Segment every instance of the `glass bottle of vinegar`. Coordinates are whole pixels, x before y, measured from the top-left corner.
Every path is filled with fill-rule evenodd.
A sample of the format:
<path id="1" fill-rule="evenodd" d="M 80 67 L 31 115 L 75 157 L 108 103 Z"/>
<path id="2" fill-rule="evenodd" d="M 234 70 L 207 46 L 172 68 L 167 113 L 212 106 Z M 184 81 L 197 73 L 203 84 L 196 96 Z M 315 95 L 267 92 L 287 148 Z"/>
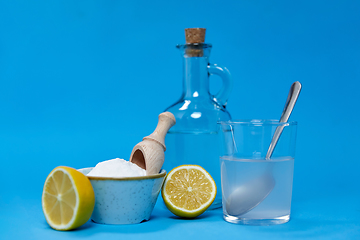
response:
<path id="1" fill-rule="evenodd" d="M 204 43 L 205 33 L 205 29 L 198 28 L 192 29 L 185 29 L 187 43 L 176 47 L 180 50 L 183 62 L 183 92 L 179 101 L 164 110 L 173 113 L 176 119 L 176 124 L 169 131 L 165 139 L 167 148 L 165 155 L 165 160 L 163 168 L 168 172 L 175 167 L 185 164 L 194 164 L 199 165 L 209 172 L 216 182 L 217 188 L 217 196 L 211 208 L 221 207 L 221 189 L 218 134 L 218 126 L 216 122 L 230 120 L 231 117 L 225 106 L 232 87 L 232 81 L 229 71 L 224 67 L 214 64 L 209 63 L 210 50 L 213 46 Z M 215 74 L 221 77 L 223 81 L 223 86 L 217 94 L 211 95 L 209 89 L 209 75 Z"/>

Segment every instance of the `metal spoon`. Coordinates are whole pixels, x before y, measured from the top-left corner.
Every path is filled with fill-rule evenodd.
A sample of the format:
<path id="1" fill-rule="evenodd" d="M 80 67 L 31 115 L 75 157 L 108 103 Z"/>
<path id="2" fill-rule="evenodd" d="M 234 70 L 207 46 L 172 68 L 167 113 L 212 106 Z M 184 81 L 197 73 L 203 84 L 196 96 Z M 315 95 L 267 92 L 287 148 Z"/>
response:
<path id="1" fill-rule="evenodd" d="M 272 174 L 272 168 L 273 164 L 270 163 L 269 167 L 261 177 L 253 179 L 246 183 L 240 186 L 231 193 L 226 202 L 226 209 L 227 213 L 233 216 L 239 216 L 244 214 L 248 212 L 254 208 L 262 202 L 270 193 L 273 189 L 275 185 L 275 181 Z M 279 122 L 283 123 L 287 122 L 293 109 L 299 95 L 301 89 L 301 85 L 298 81 L 293 83 L 290 89 L 288 97 L 282 114 Z M 266 160 L 270 159 L 273 152 L 284 127 L 283 125 L 277 127 L 266 155 Z"/>
<path id="2" fill-rule="evenodd" d="M 293 83 L 290 89 L 286 103 L 279 121 L 280 123 L 284 123 L 287 122 L 291 114 L 296 102 L 301 90 L 301 85 L 299 81 Z M 284 125 L 282 125 L 277 127 L 274 134 L 268 150 L 265 159 L 268 160 L 271 158 L 273 152 L 284 127 Z"/>

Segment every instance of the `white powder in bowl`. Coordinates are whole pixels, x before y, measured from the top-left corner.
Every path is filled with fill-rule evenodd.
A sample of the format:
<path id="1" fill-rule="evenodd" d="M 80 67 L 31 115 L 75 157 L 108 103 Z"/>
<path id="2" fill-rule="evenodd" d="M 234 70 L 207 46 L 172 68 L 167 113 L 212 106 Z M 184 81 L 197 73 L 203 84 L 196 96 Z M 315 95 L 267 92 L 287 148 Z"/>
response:
<path id="1" fill-rule="evenodd" d="M 146 175 L 146 171 L 137 165 L 123 159 L 116 158 L 116 159 L 109 160 L 98 163 L 87 175 L 87 176 L 96 177 L 111 177 L 115 178 L 128 177 L 133 177 L 144 176 Z"/>

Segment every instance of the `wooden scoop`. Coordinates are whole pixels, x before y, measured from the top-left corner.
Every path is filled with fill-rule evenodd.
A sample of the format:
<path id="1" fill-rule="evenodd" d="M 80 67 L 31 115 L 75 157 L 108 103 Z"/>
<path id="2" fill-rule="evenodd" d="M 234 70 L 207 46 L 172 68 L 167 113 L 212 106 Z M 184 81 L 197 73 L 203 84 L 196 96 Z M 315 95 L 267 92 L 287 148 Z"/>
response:
<path id="1" fill-rule="evenodd" d="M 159 119 L 158 124 L 155 130 L 150 136 L 144 137 L 142 142 L 138 143 L 133 149 L 130 158 L 130 162 L 137 164 L 140 167 L 146 170 L 147 175 L 155 174 L 159 173 L 164 162 L 166 147 L 164 142 L 166 134 L 168 131 L 176 122 L 175 118 L 173 114 L 169 112 L 164 112 L 159 115 Z"/>

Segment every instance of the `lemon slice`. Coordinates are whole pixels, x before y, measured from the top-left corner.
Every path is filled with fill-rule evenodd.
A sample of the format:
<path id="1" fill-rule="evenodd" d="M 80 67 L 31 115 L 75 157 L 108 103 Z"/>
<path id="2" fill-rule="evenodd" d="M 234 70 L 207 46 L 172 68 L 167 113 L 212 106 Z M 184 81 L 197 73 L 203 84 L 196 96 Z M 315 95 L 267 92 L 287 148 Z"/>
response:
<path id="1" fill-rule="evenodd" d="M 175 168 L 169 172 L 165 180 L 162 190 L 162 197 L 167 208 L 173 213 L 178 216 L 188 218 L 193 218 L 201 214 L 211 205 L 215 198 L 217 189 L 214 180 L 206 170 L 200 166 L 196 165 L 182 165 Z"/>
<path id="2" fill-rule="evenodd" d="M 51 227 L 57 230 L 69 230 L 77 228 L 87 222 L 91 216 L 95 202 L 94 192 L 91 184 L 88 178 L 83 174 L 73 168 L 60 166 L 53 169 L 46 179 L 43 190 L 42 199 L 42 207 L 46 220 Z"/>

